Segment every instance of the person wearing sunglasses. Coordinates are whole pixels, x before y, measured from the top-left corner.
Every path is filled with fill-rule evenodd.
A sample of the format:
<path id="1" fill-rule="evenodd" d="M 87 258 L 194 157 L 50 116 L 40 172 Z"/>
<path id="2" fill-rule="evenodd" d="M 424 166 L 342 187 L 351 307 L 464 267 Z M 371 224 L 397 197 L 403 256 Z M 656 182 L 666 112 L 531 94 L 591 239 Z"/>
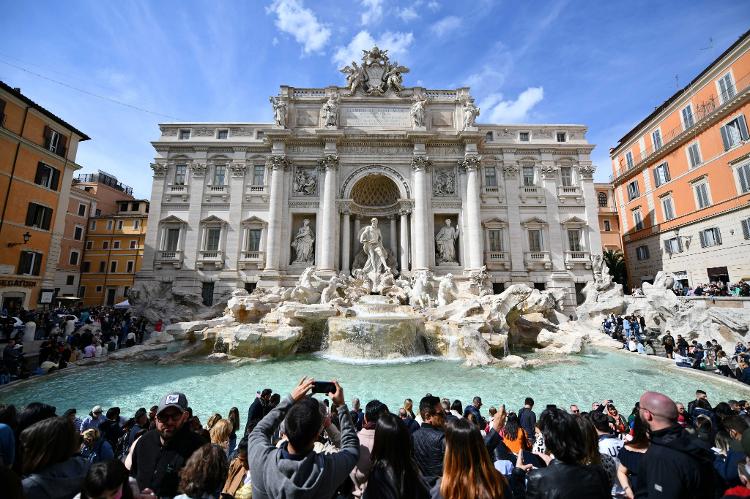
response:
<path id="1" fill-rule="evenodd" d="M 189 417 L 187 397 L 181 393 L 169 393 L 162 398 L 156 414 L 156 428 L 147 432 L 137 441 L 133 454 L 131 469 L 131 476 L 135 477 L 140 490 L 150 492 L 160 497 L 168 496 L 172 497 L 178 494 L 179 473 L 193 452 L 208 442 L 201 436 L 191 431 L 186 423 Z"/>

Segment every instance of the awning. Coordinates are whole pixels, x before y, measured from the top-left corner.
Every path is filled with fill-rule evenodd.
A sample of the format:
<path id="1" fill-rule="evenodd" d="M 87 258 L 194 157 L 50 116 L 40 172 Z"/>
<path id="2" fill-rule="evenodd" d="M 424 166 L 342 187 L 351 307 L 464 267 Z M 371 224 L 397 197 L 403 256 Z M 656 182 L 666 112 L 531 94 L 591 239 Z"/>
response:
<path id="1" fill-rule="evenodd" d="M 114 307 L 116 309 L 126 309 L 130 308 L 130 305 L 128 300 L 125 300 L 125 301 L 115 304 Z"/>

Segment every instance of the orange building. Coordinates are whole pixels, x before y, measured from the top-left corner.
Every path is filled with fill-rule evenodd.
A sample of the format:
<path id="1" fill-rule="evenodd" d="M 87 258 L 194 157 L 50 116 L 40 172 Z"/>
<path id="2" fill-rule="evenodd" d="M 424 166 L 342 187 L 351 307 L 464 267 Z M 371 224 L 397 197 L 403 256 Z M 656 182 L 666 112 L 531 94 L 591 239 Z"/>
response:
<path id="1" fill-rule="evenodd" d="M 141 269 L 149 207 L 148 200 L 124 199 L 117 202 L 118 210 L 115 214 L 90 217 L 82 265 L 79 293 L 84 305 L 113 305 L 126 299 L 128 292 L 133 285 L 135 274 Z"/>
<path id="2" fill-rule="evenodd" d="M 622 250 L 622 246 L 619 219 L 617 213 L 614 188 L 613 184 L 607 183 L 594 183 L 597 199 L 598 213 L 602 247 L 603 251 L 610 250 Z"/>
<path id="3" fill-rule="evenodd" d="M 714 281 L 734 282 L 750 278 L 750 150 L 747 121 L 750 116 L 750 30 L 706 68 L 685 87 L 674 94 L 621 139 L 611 152 L 614 181 L 630 286 L 638 286 L 643 282 L 652 280 L 658 271 L 663 270 L 674 273 L 682 284 L 690 287 Z"/>
<path id="4" fill-rule="evenodd" d="M 0 301 L 3 308 L 14 314 L 21 307 L 31 309 L 51 303 L 54 293 L 54 278 L 65 227 L 65 217 L 68 206 L 70 188 L 74 171 L 81 168 L 75 162 L 79 142 L 90 139 L 85 134 L 22 94 L 19 90 L 0 82 Z"/>
<path id="5" fill-rule="evenodd" d="M 66 216 L 64 236 L 61 243 L 61 249 L 55 277 L 55 301 L 72 305 L 80 301 L 80 276 L 83 258 L 85 251 L 84 243 L 86 238 L 89 217 L 115 214 L 119 209 L 118 201 L 133 200 L 132 188 L 119 182 L 115 176 L 100 170 L 93 174 L 80 174 L 73 179 Z"/>

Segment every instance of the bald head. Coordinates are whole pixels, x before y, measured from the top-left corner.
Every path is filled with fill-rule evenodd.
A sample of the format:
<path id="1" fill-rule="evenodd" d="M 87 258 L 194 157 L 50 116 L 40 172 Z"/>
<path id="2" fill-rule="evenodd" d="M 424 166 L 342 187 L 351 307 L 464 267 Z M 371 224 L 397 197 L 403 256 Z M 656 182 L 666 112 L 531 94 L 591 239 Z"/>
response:
<path id="1" fill-rule="evenodd" d="M 673 425 L 677 418 L 677 407 L 674 401 L 665 395 L 657 392 L 645 392 L 640 399 L 641 417 L 648 425 L 652 431 L 664 429 Z"/>

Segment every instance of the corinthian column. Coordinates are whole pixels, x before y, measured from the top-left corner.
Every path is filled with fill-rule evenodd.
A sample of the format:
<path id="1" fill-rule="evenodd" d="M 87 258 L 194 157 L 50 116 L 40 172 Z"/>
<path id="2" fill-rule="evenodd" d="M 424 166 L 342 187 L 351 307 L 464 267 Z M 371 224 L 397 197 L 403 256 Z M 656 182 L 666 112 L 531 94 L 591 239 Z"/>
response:
<path id="1" fill-rule="evenodd" d="M 427 171 L 432 163 L 426 155 L 417 155 L 412 158 L 412 162 L 414 185 L 414 203 L 413 220 L 414 238 L 413 245 L 414 247 L 413 270 L 424 270 L 429 268 L 429 250 L 427 232 L 429 228 L 427 209 Z"/>
<path id="2" fill-rule="evenodd" d="M 333 271 L 336 269 L 335 263 L 336 243 L 336 224 L 338 217 L 335 204 L 336 200 L 336 173 L 338 165 L 338 156 L 335 154 L 329 154 L 319 161 L 320 168 L 324 173 L 324 182 L 322 202 L 322 218 L 318 236 L 320 239 L 320 253 L 317 266 L 318 270 Z"/>
<path id="3" fill-rule="evenodd" d="M 265 271 L 278 272 L 280 268 L 281 236 L 281 232 L 284 172 L 288 167 L 290 162 L 285 155 L 274 155 L 269 157 L 267 168 L 271 171 L 270 190 L 270 199 L 267 244 L 267 250 Z"/>
<path id="4" fill-rule="evenodd" d="M 400 216 L 400 267 L 401 273 L 409 272 L 409 228 L 408 219 L 410 210 L 408 205 L 402 204 L 401 208 L 399 212 Z"/>
<path id="5" fill-rule="evenodd" d="M 351 215 L 348 202 L 344 202 L 341 208 L 342 218 L 342 235 L 341 258 L 341 270 L 349 274 L 351 240 L 350 215 Z"/>
<path id="6" fill-rule="evenodd" d="M 483 264 L 483 242 L 480 215 L 480 188 L 479 171 L 481 159 L 479 156 L 473 155 L 466 157 L 460 164 L 466 169 L 467 175 L 466 210 L 466 220 L 467 234 L 465 234 L 468 244 L 468 254 L 464 267 L 470 269 L 475 270 L 481 268 Z"/>

